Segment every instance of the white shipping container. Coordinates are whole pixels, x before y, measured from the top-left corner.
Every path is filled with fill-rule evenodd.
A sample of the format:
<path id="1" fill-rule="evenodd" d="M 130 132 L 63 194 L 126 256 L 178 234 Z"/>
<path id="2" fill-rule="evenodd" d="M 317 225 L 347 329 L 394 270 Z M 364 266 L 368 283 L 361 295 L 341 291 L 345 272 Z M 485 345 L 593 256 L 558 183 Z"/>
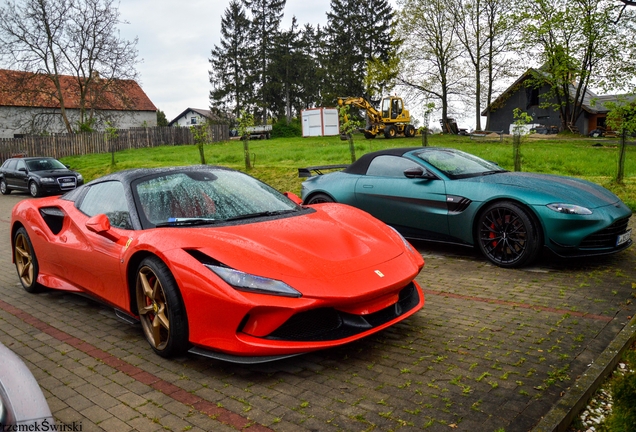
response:
<path id="1" fill-rule="evenodd" d="M 303 137 L 318 136 L 335 136 L 339 135 L 339 121 L 338 110 L 335 108 L 329 108 L 319 107 L 321 108 L 306 109 L 301 111 L 302 125 L 302 131 Z"/>

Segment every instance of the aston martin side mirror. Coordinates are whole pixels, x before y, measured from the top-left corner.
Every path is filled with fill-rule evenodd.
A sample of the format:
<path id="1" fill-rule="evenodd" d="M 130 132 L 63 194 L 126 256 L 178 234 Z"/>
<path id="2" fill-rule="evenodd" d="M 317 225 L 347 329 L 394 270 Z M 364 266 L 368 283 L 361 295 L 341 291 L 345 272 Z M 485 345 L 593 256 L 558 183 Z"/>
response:
<path id="1" fill-rule="evenodd" d="M 408 178 L 432 179 L 436 178 L 433 174 L 419 167 L 413 167 L 415 168 L 411 168 L 404 170 L 404 176 Z"/>

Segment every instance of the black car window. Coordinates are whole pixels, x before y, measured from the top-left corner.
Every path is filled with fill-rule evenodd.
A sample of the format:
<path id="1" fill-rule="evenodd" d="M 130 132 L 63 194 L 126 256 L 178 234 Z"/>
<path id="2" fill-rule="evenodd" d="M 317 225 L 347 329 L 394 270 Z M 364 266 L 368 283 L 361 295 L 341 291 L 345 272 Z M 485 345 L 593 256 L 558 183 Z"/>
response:
<path id="1" fill-rule="evenodd" d="M 366 175 L 369 176 L 394 177 L 404 178 L 404 171 L 411 168 L 422 167 L 413 161 L 398 156 L 386 155 L 380 155 L 373 159 L 373 160 L 369 165 Z"/>
<path id="2" fill-rule="evenodd" d="M 82 200 L 79 208 L 82 212 L 91 217 L 103 213 L 108 217 L 111 225 L 119 228 L 128 229 L 133 229 L 130 220 L 128 205 L 125 196 L 123 185 L 116 180 L 92 185 Z"/>
<path id="3" fill-rule="evenodd" d="M 16 159 L 10 159 L 3 165 L 3 169 L 5 169 L 11 171 L 15 170 L 16 169 L 17 161 Z"/>
<path id="4" fill-rule="evenodd" d="M 23 168 L 27 169 L 26 168 L 25 162 L 23 160 L 19 160 L 17 161 L 16 170 L 21 170 L 19 169 Z"/>

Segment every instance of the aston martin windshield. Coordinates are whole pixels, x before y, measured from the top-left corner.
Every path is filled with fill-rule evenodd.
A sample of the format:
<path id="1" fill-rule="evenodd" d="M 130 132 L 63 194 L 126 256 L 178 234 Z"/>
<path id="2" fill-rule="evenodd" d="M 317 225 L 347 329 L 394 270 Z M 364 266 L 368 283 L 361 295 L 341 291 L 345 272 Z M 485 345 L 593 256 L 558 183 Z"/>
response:
<path id="1" fill-rule="evenodd" d="M 298 210 L 300 208 L 285 196 L 260 181 L 239 172 L 220 169 L 215 170 L 177 171 L 147 178 L 135 183 L 134 188 L 139 200 L 142 214 L 149 223 L 156 226 L 187 226 L 209 224 L 256 217 L 281 214 Z"/>
<path id="2" fill-rule="evenodd" d="M 450 149 L 441 149 L 429 148 L 415 155 L 439 170 L 451 179 L 465 178 L 492 174 L 506 171 L 494 163 L 482 159 L 478 157 L 458 150 Z"/>

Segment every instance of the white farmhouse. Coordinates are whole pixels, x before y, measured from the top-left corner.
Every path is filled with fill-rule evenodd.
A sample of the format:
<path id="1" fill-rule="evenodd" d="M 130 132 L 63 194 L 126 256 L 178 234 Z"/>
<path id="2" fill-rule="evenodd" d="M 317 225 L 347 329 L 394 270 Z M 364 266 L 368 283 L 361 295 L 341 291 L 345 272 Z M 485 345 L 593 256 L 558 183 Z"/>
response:
<path id="1" fill-rule="evenodd" d="M 208 119 L 214 122 L 219 120 L 218 117 L 209 110 L 200 109 L 194 108 L 188 108 L 168 123 L 170 127 L 177 126 L 185 127 L 185 125 L 189 127 L 204 124 Z"/>

